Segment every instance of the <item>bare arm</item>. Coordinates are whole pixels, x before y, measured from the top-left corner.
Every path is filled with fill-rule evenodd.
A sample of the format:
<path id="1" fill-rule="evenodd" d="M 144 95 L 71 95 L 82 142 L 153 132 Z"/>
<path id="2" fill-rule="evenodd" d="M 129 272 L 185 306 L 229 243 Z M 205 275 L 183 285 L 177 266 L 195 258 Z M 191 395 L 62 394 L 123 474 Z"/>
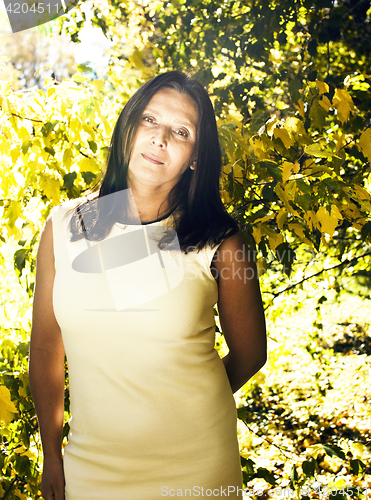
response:
<path id="1" fill-rule="evenodd" d="M 218 303 L 219 318 L 224 336 L 230 351 L 223 359 L 232 390 L 235 392 L 265 364 L 267 355 L 265 319 L 256 266 L 253 257 L 253 252 L 247 246 L 241 233 L 237 233 L 224 241 L 220 246 L 214 257 L 213 264 L 217 271 L 219 292 Z"/>
<path id="2" fill-rule="evenodd" d="M 61 332 L 54 314 L 52 299 L 53 288 L 55 273 L 53 244 L 52 221 L 48 219 L 41 237 L 38 251 L 33 309 L 33 316 L 30 349 L 29 374 L 31 390 L 38 417 L 43 447 L 44 459 L 44 466 L 42 486 L 42 492 L 45 500 L 64 500 L 64 479 L 61 447 L 64 411 L 64 385 L 65 381 L 64 364 L 64 349 Z"/>

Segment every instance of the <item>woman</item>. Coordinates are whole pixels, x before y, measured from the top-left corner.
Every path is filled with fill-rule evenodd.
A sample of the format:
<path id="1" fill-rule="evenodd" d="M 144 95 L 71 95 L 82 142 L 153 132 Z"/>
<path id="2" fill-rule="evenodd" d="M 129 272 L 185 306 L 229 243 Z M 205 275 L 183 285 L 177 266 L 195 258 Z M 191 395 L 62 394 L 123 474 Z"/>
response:
<path id="1" fill-rule="evenodd" d="M 46 223 L 38 250 L 30 355 L 30 382 L 39 420 L 44 454 L 42 492 L 45 500 L 124 499 L 157 500 L 165 496 L 201 496 L 242 498 L 242 486 L 236 430 L 236 413 L 233 395 L 266 361 L 265 321 L 255 264 L 233 219 L 224 211 L 219 192 L 221 158 L 214 112 L 206 91 L 198 82 L 178 72 L 167 72 L 149 81 L 128 101 L 117 122 L 113 135 L 106 170 L 97 193 L 78 202 L 68 202 L 56 208 Z M 68 445 L 62 458 L 61 447 L 63 419 L 64 354 L 68 359 L 72 418 Z M 221 360 L 214 348 L 214 326 L 213 307 L 216 302 L 229 353 Z M 138 240 L 126 261 L 124 256 L 134 237 L 143 233 L 148 252 L 142 256 Z M 128 293 L 123 303 L 121 294 L 129 289 L 124 275 L 134 266 L 133 294 Z M 155 228 L 164 230 L 154 252 L 147 243 Z M 167 274 L 167 288 L 158 293 L 159 276 L 171 268 L 178 280 Z M 113 246 L 115 250 L 114 265 L 108 259 Z M 173 252 L 177 241 L 180 249 L 178 256 Z M 96 255 L 86 266 L 88 255 Z M 167 232 L 176 230 L 169 240 Z"/>

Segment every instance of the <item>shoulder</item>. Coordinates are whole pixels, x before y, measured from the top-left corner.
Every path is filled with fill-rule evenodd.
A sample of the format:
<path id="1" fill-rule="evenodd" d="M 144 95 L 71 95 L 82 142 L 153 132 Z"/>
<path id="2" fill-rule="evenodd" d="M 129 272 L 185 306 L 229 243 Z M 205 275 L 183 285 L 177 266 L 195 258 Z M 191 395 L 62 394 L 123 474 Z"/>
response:
<path id="1" fill-rule="evenodd" d="M 53 252 L 53 233 L 55 236 L 55 230 L 58 223 L 62 221 L 67 214 L 72 210 L 85 201 L 85 198 L 79 198 L 77 199 L 68 200 L 52 208 L 51 212 L 47 218 L 42 231 L 40 240 L 39 249 L 39 253 L 44 254 L 45 251 Z"/>
<path id="2" fill-rule="evenodd" d="M 49 266 L 54 266 L 54 259 L 53 238 L 53 234 L 52 215 L 50 214 L 45 223 L 42 231 L 38 248 L 37 259 L 37 271 L 42 266 L 43 268 L 46 263 Z"/>
<path id="3" fill-rule="evenodd" d="M 219 267 L 227 267 L 238 264 L 250 264 L 254 263 L 256 251 L 254 246 L 251 241 L 249 243 L 241 231 L 238 232 L 224 240 L 217 249 L 214 256 L 213 263 L 219 271 Z"/>
<path id="4" fill-rule="evenodd" d="M 65 201 L 58 205 L 52 208 L 51 213 L 52 216 L 56 214 L 57 213 L 67 213 L 75 208 L 80 205 L 82 205 L 87 202 L 87 197 L 82 197 L 80 198 L 70 199 Z"/>

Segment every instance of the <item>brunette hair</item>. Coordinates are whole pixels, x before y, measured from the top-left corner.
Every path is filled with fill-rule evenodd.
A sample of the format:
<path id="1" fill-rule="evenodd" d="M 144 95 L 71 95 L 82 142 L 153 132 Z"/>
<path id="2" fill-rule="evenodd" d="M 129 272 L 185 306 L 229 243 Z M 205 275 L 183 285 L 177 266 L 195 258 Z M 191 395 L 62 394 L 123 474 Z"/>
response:
<path id="1" fill-rule="evenodd" d="M 97 200 L 103 197 L 128 188 L 127 180 L 129 163 L 134 139 L 145 108 L 153 96 L 162 88 L 170 88 L 189 96 L 197 106 L 198 118 L 195 149 L 197 160 L 197 167 L 193 170 L 188 168 L 170 192 L 168 199 L 170 208 L 179 208 L 175 229 L 179 240 L 181 249 L 186 252 L 196 249 L 200 250 L 206 245 L 214 246 L 239 230 L 235 220 L 226 212 L 220 197 L 219 186 L 221 171 L 221 156 L 214 110 L 207 92 L 200 82 L 178 71 L 171 71 L 159 75 L 146 82 L 128 101 L 119 116 L 114 129 L 105 168 L 99 183 L 92 191 L 100 191 L 94 201 L 83 201 L 73 214 L 70 225 L 72 236 L 71 240 L 75 241 L 83 237 L 86 232 L 85 226 L 89 225 L 89 239 L 100 240 L 108 235 L 114 223 L 118 221 L 116 216 L 118 207 L 112 206 L 102 218 L 97 215 Z"/>

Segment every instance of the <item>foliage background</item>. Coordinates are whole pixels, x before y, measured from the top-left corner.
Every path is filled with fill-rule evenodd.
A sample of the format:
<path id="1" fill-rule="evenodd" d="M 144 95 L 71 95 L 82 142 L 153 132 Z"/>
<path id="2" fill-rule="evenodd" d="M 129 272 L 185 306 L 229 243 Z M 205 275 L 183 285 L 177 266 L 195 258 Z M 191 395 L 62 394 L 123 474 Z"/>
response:
<path id="1" fill-rule="evenodd" d="M 1 248 L 3 261 L 1 280 L 2 296 L 0 397 L 2 498 L 38 498 L 42 463 L 39 434 L 27 377 L 28 344 L 37 241 L 43 224 L 52 207 L 66 199 L 80 196 L 95 180 L 104 161 L 114 121 L 126 100 L 144 81 L 161 71 L 177 68 L 191 73 L 208 87 L 216 112 L 224 161 L 221 185 L 223 199 L 248 239 L 252 236 L 257 246 L 257 261 L 268 321 L 271 355 L 265 368 L 236 395 L 244 481 L 256 496 L 282 496 L 275 486 L 290 487 L 298 498 L 347 497 L 363 498 L 370 485 L 370 354 L 369 321 L 371 232 L 370 163 L 371 158 L 370 29 L 371 4 L 367 1 L 319 0 L 205 1 L 193 0 L 104 2 L 93 0 L 93 22 L 112 42 L 108 72 L 100 80 L 88 66 L 79 66 L 74 74 L 60 82 L 18 79 L 8 60 L 2 59 L 4 79 L 0 83 Z M 76 44 L 86 17 L 82 2 L 59 22 L 59 30 Z M 219 331 L 216 343 L 222 354 L 226 349 Z M 65 436 L 68 432 L 68 394 L 67 390 Z"/>

